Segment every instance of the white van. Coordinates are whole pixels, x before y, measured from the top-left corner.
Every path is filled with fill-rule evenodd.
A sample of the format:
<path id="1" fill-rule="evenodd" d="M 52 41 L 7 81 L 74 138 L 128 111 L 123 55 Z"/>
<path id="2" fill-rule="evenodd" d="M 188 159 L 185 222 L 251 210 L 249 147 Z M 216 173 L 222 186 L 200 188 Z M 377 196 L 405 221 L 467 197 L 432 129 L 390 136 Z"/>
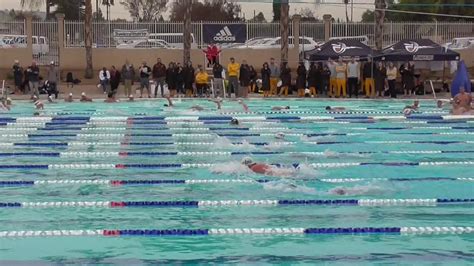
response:
<path id="1" fill-rule="evenodd" d="M 149 40 L 162 40 L 169 44 L 171 47 L 176 48 L 183 49 L 183 41 L 184 43 L 183 33 L 151 33 L 147 36 Z M 196 50 L 197 46 L 194 35 L 191 32 L 191 48 Z"/>
<path id="2" fill-rule="evenodd" d="M 462 37 L 460 38 L 454 38 L 453 37 L 452 42 L 446 44 L 445 46 L 449 49 L 457 50 L 469 48 L 474 47 L 474 37 Z"/>
<path id="3" fill-rule="evenodd" d="M 33 55 L 36 56 L 47 55 L 49 52 L 49 43 L 48 39 L 44 36 L 32 36 L 32 45 Z M 27 46 L 27 36 L 25 35 L 11 35 L 7 37 L 9 38 L 9 44 L 14 48 L 26 48 Z"/>

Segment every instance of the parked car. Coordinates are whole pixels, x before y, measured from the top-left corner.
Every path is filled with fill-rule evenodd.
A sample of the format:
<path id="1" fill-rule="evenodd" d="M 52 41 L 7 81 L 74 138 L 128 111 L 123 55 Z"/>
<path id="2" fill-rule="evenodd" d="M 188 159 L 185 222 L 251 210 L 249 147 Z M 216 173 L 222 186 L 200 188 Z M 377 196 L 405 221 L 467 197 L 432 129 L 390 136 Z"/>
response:
<path id="1" fill-rule="evenodd" d="M 332 37 L 328 39 L 331 40 L 355 40 L 359 41 L 364 44 L 367 45 L 368 45 L 369 41 L 369 37 L 365 35 L 360 35 L 362 36 L 348 36 Z"/>
<path id="2" fill-rule="evenodd" d="M 183 49 L 184 38 L 183 33 L 151 33 L 147 36 L 149 40 L 160 40 L 165 42 L 172 48 L 176 48 Z M 194 35 L 191 33 L 191 48 L 195 49 L 196 47 L 197 49 L 197 45 L 195 41 Z"/>
<path id="3" fill-rule="evenodd" d="M 463 37 L 459 38 L 453 38 L 451 42 L 446 43 L 444 46 L 449 49 L 456 50 L 464 49 L 469 48 L 473 48 L 474 46 L 474 37 Z"/>
<path id="4" fill-rule="evenodd" d="M 132 43 L 125 43 L 117 45 L 118 50 L 119 49 L 146 49 L 157 48 L 172 49 L 172 48 L 167 42 L 160 40 L 140 40 Z"/>

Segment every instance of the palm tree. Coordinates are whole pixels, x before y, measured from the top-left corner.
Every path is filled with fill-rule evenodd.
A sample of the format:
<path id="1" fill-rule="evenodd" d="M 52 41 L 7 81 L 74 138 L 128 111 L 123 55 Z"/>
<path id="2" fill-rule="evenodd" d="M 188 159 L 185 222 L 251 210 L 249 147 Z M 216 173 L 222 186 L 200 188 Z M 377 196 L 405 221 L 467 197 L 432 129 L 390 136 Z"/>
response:
<path id="1" fill-rule="evenodd" d="M 84 27 L 85 31 L 85 39 L 86 59 L 86 63 L 85 78 L 92 78 L 93 76 L 93 72 L 92 51 L 92 4 L 91 0 L 86 0 L 85 3 Z"/>
<path id="2" fill-rule="evenodd" d="M 20 4 L 23 9 L 25 6 L 29 6 L 30 9 L 37 9 L 43 5 L 44 3 L 46 7 L 46 18 L 48 19 L 50 16 L 50 7 L 54 5 L 53 1 L 51 0 L 20 0 Z"/>

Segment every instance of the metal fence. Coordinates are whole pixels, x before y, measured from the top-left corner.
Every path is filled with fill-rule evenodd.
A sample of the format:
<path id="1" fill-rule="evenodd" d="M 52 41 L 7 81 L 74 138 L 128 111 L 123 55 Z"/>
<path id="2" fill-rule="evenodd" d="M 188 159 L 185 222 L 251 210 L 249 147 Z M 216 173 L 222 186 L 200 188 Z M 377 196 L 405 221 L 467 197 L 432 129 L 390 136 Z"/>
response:
<path id="1" fill-rule="evenodd" d="M 58 25 L 56 21 L 32 21 L 33 47 L 33 56 L 40 65 L 48 65 L 52 61 L 58 64 L 59 58 L 59 48 L 58 29 Z"/>
<path id="2" fill-rule="evenodd" d="M 25 28 L 25 21 L 21 20 L 22 21 L 4 21 L 0 22 L 0 34 L 23 35 L 27 34 L 26 33 Z"/>

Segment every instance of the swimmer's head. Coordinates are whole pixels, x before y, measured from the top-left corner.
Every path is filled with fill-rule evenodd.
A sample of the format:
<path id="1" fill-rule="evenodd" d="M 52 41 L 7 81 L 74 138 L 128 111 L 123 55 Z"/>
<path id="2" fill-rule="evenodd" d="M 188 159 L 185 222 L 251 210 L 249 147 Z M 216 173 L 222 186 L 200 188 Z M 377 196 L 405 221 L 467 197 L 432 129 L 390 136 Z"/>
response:
<path id="1" fill-rule="evenodd" d="M 81 96 L 86 96 L 86 94 L 87 93 L 83 92 L 82 91 Z M 70 95 L 71 97 L 71 94 Z"/>
<path id="2" fill-rule="evenodd" d="M 241 163 L 246 166 L 250 166 L 253 162 L 252 158 L 248 157 L 246 157 L 242 159 Z"/>
<path id="3" fill-rule="evenodd" d="M 407 116 L 411 115 L 413 111 L 414 110 L 410 108 L 406 108 L 403 110 L 403 114 Z"/>
<path id="4" fill-rule="evenodd" d="M 239 120 L 235 118 L 232 118 L 232 120 L 230 122 L 231 125 L 239 125 Z"/>
<path id="5" fill-rule="evenodd" d="M 49 97 L 48 95 L 48 102 L 53 102 L 53 98 L 51 94 Z"/>
<path id="6" fill-rule="evenodd" d="M 38 98 L 35 94 L 32 98 L 33 100 L 37 100 Z"/>
<path id="7" fill-rule="evenodd" d="M 290 109 L 290 106 L 285 106 L 284 110 L 285 109 Z"/>
<path id="8" fill-rule="evenodd" d="M 437 106 L 438 108 L 442 108 L 443 106 L 443 102 L 440 100 L 437 101 Z"/>
<path id="9" fill-rule="evenodd" d="M 74 95 L 71 93 L 69 93 L 69 97 L 72 97 Z"/>
<path id="10" fill-rule="evenodd" d="M 275 138 L 278 139 L 284 139 L 285 135 L 283 132 L 278 132 L 277 134 L 276 132 Z"/>
<path id="11" fill-rule="evenodd" d="M 6 100 L 6 103 L 7 105 L 11 105 L 12 103 L 12 99 L 8 97 Z"/>
<path id="12" fill-rule="evenodd" d="M 134 99 L 134 95 L 132 94 L 130 94 L 128 98 L 130 100 L 128 101 L 133 101 Z"/>
<path id="13" fill-rule="evenodd" d="M 417 106 L 418 108 L 419 104 L 419 100 L 415 100 L 414 102 L 414 106 Z"/>
<path id="14" fill-rule="evenodd" d="M 340 195 L 346 195 L 346 190 L 342 188 L 336 188 L 332 190 L 333 194 Z"/>
<path id="15" fill-rule="evenodd" d="M 332 109 L 331 108 L 330 106 L 326 106 L 325 109 L 326 110 L 328 111 Z"/>
<path id="16" fill-rule="evenodd" d="M 34 112 L 33 115 L 35 116 L 39 116 L 41 114 L 38 112 Z"/>

